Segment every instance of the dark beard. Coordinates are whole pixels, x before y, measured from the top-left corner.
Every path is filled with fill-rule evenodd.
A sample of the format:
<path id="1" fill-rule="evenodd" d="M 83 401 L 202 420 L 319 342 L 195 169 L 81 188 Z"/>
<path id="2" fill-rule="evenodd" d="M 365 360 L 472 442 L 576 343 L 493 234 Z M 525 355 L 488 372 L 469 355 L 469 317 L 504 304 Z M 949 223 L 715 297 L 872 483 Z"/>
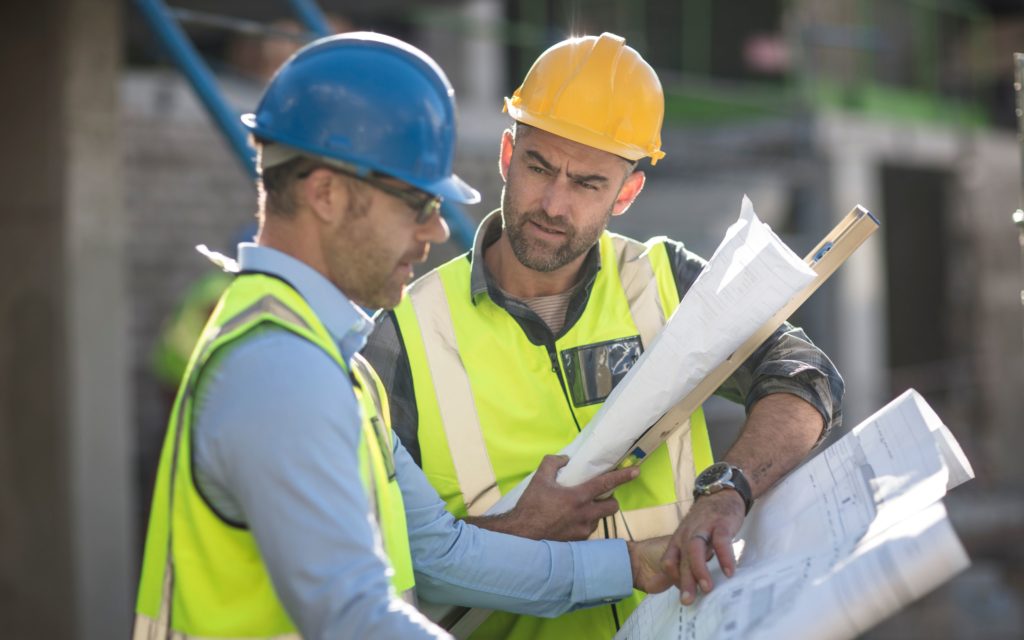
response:
<path id="1" fill-rule="evenodd" d="M 505 232 L 515 256 L 525 266 L 537 272 L 553 272 L 570 263 L 585 253 L 596 243 L 610 216 L 610 211 L 595 234 L 583 233 L 540 210 L 518 214 L 511 208 L 506 189 L 502 197 L 502 213 Z M 532 221 L 545 227 L 565 232 L 565 238 L 553 251 L 543 244 L 534 242 L 525 231 L 525 226 Z M 510 211 L 514 216 L 507 216 Z"/>

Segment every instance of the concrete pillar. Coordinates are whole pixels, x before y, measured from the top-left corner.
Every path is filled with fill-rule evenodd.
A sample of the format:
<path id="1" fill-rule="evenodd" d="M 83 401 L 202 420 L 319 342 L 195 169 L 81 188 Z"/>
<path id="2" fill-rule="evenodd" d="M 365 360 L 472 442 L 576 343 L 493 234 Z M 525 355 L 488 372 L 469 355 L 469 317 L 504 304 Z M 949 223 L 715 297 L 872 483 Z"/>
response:
<path id="1" fill-rule="evenodd" d="M 502 97 L 511 95 L 522 78 L 507 79 L 506 44 L 503 38 L 504 9 L 501 0 L 464 0 L 450 7 L 433 11 L 431 20 L 420 26 L 415 41 L 438 62 L 450 79 L 456 92 L 460 149 L 471 149 L 482 142 L 488 150 L 488 163 L 496 161 L 500 132 L 510 121 L 502 112 Z"/>
<path id="2" fill-rule="evenodd" d="M 467 0 L 462 9 L 463 17 L 471 27 L 471 32 L 467 34 L 464 45 L 465 67 L 463 71 L 465 79 L 465 87 L 461 98 L 463 105 L 482 110 L 500 110 L 500 100 L 503 95 L 511 95 L 512 87 L 506 87 L 506 75 L 505 46 L 499 31 L 504 20 L 503 3 L 499 0 Z"/>
<path id="3" fill-rule="evenodd" d="M 77 637 L 93 639 L 119 637 L 129 627 L 133 608 L 137 546 L 134 516 L 133 432 L 131 425 L 130 363 L 131 341 L 126 252 L 129 224 L 125 214 L 117 88 L 121 70 L 121 5 L 103 0 L 66 0 L 65 84 L 64 113 L 66 127 L 64 235 L 66 302 L 65 331 L 68 337 L 69 472 L 71 487 Z"/>
<path id="4" fill-rule="evenodd" d="M 0 126 L 4 143 L 0 164 L 5 190 L 0 211 L 0 363 L 0 618 L 8 638 L 124 638 L 130 625 L 133 545 L 127 516 L 130 495 L 127 378 L 128 329 L 122 255 L 124 242 L 115 105 L 120 39 L 120 4 L 96 0 L 39 0 L 28 11 L 20 2 L 0 3 L 0 21 L 11 26 L 0 41 Z"/>
<path id="5" fill-rule="evenodd" d="M 886 325 L 884 254 L 881 238 L 885 225 L 836 272 L 829 284 L 836 293 L 836 333 L 839 337 L 838 347 L 832 355 L 846 380 L 846 395 L 844 399 L 844 420 L 847 427 L 855 425 L 885 403 L 888 387 L 886 355 L 887 344 Z M 817 124 L 818 132 L 817 138 L 823 157 L 827 157 L 832 174 L 830 182 L 832 193 L 830 209 L 833 216 L 832 224 L 836 224 L 858 203 L 876 212 L 881 199 L 877 168 L 870 144 L 860 144 L 856 127 L 840 119 L 822 118 Z"/>

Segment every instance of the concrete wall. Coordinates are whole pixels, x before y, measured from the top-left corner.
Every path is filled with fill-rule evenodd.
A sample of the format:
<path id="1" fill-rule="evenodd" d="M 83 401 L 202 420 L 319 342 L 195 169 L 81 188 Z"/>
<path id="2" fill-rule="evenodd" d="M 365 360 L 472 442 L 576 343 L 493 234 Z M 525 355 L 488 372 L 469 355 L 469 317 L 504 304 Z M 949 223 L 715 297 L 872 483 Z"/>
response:
<path id="1" fill-rule="evenodd" d="M 878 214 L 882 227 L 836 275 L 839 288 L 836 331 L 841 341 L 834 355 L 847 380 L 847 411 L 853 424 L 896 395 L 887 365 L 886 280 L 906 276 L 891 272 L 885 258 L 886 221 L 909 212 L 883 210 L 882 169 L 885 164 L 948 171 L 950 175 L 943 244 L 908 246 L 907 252 L 947 252 L 948 361 L 932 363 L 930 375 L 946 390 L 942 404 L 934 407 L 962 445 L 978 476 L 945 500 L 952 521 L 974 563 L 971 569 L 865 635 L 874 640 L 913 637 L 973 638 L 978 637 L 1019 637 L 1024 631 L 1024 597 L 1019 586 L 1024 575 L 1024 555 L 1005 543 L 1024 535 L 1024 500 L 1020 497 L 1024 473 L 1015 458 L 1024 444 L 1020 424 L 1024 409 L 1024 351 L 1022 345 L 1020 254 L 1010 217 L 1019 196 L 1019 149 L 1012 135 L 902 122 L 882 122 L 832 114 L 818 119 L 815 139 L 832 172 L 831 189 L 835 212 L 857 201 Z"/>
<path id="2" fill-rule="evenodd" d="M 1022 383 L 1021 317 L 1019 303 L 1020 271 L 1016 235 L 1009 219 L 1017 201 L 1019 154 L 1012 133 L 997 134 L 915 123 L 870 121 L 831 114 L 818 119 L 816 141 L 831 170 L 832 211 L 839 212 L 859 201 L 880 216 L 883 226 L 836 275 L 841 288 L 837 330 L 842 340 L 836 354 L 842 363 L 850 392 L 847 405 L 850 416 L 857 421 L 891 398 L 886 361 L 885 261 L 883 252 L 887 216 L 900 216 L 901 211 L 882 211 L 881 168 L 886 164 L 949 170 L 951 177 L 947 244 L 935 247 L 908 247 L 913 251 L 944 251 L 950 253 L 949 313 L 956 317 L 949 347 L 966 365 L 945 382 L 960 393 L 946 408 L 944 417 L 968 448 L 975 446 L 999 479 L 1021 478 L 1018 468 L 999 460 L 1020 438 L 1016 419 L 1024 409 L 1024 398 L 1018 393 Z"/>
<path id="3" fill-rule="evenodd" d="M 9 28 L 0 42 L 0 72 L 6 90 L 0 108 L 5 150 L 0 159 L 6 194 L 0 207 L 0 265 L 6 275 L 0 287 L 0 502 L 0 614 L 6 638 L 108 638 L 128 633 L 132 604 L 130 501 L 129 455 L 133 442 L 128 425 L 127 359 L 129 351 L 123 247 L 126 232 L 121 204 L 119 143 L 115 86 L 119 71 L 120 5 L 99 0 L 51 0 L 33 3 L 30 12 L 20 3 L 3 3 L 0 18 Z"/>
<path id="4" fill-rule="evenodd" d="M 40 16 L 0 42 L 0 71 L 5 86 L 33 86 L 33 100 L 0 100 L 0 116 L 6 145 L 18 152 L 0 154 L 0 173 L 5 176 L 5 196 L 0 204 L 0 267 L 7 276 L 0 287 L 0 440 L 0 617 L 15 638 L 69 637 L 74 621 L 70 610 L 64 607 L 54 613 L 51 603 L 72 601 L 70 484 L 65 372 L 68 364 L 64 331 L 65 289 L 62 276 L 65 263 L 62 243 L 66 196 L 64 184 L 63 148 L 66 142 L 67 124 L 62 102 L 66 88 L 62 73 L 65 51 L 47 44 L 63 39 L 62 1 L 39 4 Z M 0 11 L 0 20 L 23 22 L 14 7 L 5 4 Z M 37 60 L 31 69 L 22 64 L 25 59 Z"/>
<path id="5" fill-rule="evenodd" d="M 132 383 L 135 397 L 136 453 L 139 492 L 134 514 L 140 535 L 150 500 L 151 487 L 173 392 L 163 390 L 150 371 L 150 360 L 156 337 L 189 285 L 213 266 L 193 248 L 203 242 L 213 249 L 233 255 L 232 240 L 255 215 L 255 188 L 226 144 L 205 116 L 179 73 L 169 70 L 151 73 L 129 73 L 121 78 L 119 95 L 121 111 L 120 126 L 125 144 L 119 162 L 124 174 L 124 204 L 130 236 L 126 259 L 126 275 L 131 304 Z"/>

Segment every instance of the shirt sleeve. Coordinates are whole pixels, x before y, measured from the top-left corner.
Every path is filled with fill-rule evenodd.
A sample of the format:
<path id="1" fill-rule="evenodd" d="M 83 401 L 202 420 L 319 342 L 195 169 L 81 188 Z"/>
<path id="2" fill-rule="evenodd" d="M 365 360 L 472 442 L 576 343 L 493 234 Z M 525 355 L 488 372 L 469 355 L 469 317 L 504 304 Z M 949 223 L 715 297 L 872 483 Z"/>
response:
<path id="1" fill-rule="evenodd" d="M 396 437 L 395 456 L 396 473 L 402 492 L 419 597 L 429 602 L 486 608 L 544 617 L 555 617 L 572 610 L 619 601 L 632 593 L 632 573 L 625 541 L 617 539 L 567 543 L 529 540 L 478 528 L 453 517 L 419 468 Z"/>
<path id="2" fill-rule="evenodd" d="M 744 405 L 747 411 L 764 396 L 775 393 L 790 393 L 803 399 L 816 408 L 823 417 L 824 425 L 819 441 L 825 438 L 829 431 L 840 426 L 842 421 L 841 405 L 844 392 L 844 382 L 836 367 L 824 352 L 813 343 L 803 330 L 786 322 L 781 325 L 723 384 L 715 394 Z M 706 263 L 704 259 L 686 249 L 683 244 L 672 240 L 665 240 L 666 245 L 680 299 L 684 297 Z"/>
<path id="3" fill-rule="evenodd" d="M 205 483 L 234 504 L 244 524 L 253 533 L 279 599 L 305 638 L 428 638 L 449 637 L 410 605 L 397 598 L 390 583 L 387 561 L 359 474 L 358 453 L 361 430 L 360 413 L 347 375 L 320 348 L 289 332 L 273 328 L 247 340 L 208 365 L 197 398 L 197 407 L 193 425 L 197 472 L 201 466 Z"/>
<path id="4" fill-rule="evenodd" d="M 413 380 L 408 356 L 405 350 L 403 340 L 393 312 L 389 311 L 381 311 L 375 317 L 375 327 L 361 353 L 370 363 L 380 378 L 387 394 L 390 408 L 392 427 L 403 443 L 405 448 L 415 463 L 422 466 L 421 451 L 418 435 L 418 413 Z"/>

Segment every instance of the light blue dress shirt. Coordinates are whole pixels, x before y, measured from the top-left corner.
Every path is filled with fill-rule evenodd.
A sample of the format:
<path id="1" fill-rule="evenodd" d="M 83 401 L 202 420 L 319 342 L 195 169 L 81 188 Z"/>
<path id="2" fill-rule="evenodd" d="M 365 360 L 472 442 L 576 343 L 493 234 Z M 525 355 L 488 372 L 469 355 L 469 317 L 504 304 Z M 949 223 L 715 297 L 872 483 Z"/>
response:
<path id="1" fill-rule="evenodd" d="M 390 590 L 387 562 L 358 472 L 359 410 L 348 376 L 321 349 L 285 329 L 269 326 L 253 330 L 257 334 L 221 350 L 205 368 L 197 388 L 193 426 L 193 449 L 195 481 L 208 502 L 226 521 L 251 529 L 282 603 L 305 638 L 407 638 L 438 637 L 424 617 Z M 576 543 L 536 542 L 480 529 L 453 518 L 423 474 L 396 438 L 394 464 L 404 500 L 418 596 L 433 602 L 490 608 L 540 616 L 555 616 L 579 608 L 616 601 L 631 594 L 632 580 L 627 548 L 622 539 Z M 238 247 L 240 268 L 282 278 L 301 294 L 334 337 L 346 362 L 364 345 L 374 323 L 323 276 L 300 261 L 269 248 L 244 243 Z"/>

